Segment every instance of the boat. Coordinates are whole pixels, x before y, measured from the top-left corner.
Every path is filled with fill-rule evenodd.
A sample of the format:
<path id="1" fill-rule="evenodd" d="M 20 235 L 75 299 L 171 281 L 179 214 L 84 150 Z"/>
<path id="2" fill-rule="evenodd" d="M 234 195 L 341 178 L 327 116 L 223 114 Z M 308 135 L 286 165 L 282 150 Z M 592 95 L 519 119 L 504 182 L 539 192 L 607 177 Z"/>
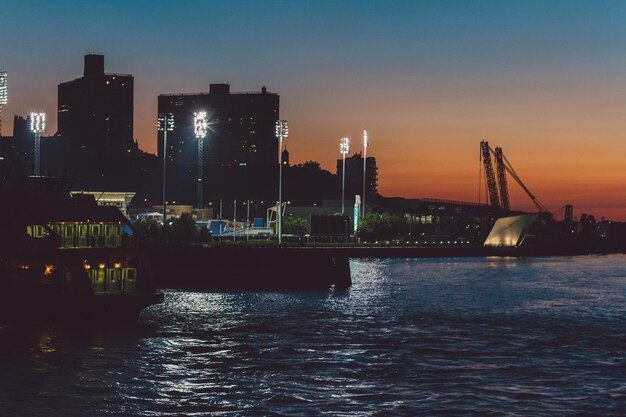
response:
<path id="1" fill-rule="evenodd" d="M 69 183 L 64 179 L 40 177 L 15 178 L 0 181 L 0 324 L 15 323 L 81 323 L 97 326 L 118 326 L 136 322 L 141 311 L 149 306 L 163 302 L 163 294 L 156 289 L 148 259 L 138 245 L 129 221 L 116 206 L 99 206 L 92 194 L 71 194 Z"/>

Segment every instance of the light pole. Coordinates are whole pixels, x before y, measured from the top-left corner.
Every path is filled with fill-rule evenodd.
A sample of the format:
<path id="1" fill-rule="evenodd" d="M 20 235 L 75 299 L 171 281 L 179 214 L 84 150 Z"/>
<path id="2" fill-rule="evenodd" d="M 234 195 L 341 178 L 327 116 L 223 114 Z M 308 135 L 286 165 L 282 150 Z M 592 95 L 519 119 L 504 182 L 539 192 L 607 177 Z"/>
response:
<path id="1" fill-rule="evenodd" d="M 2 136 L 2 106 L 6 105 L 8 102 L 7 78 L 7 73 L 4 71 L 0 71 L 0 136 Z"/>
<path id="2" fill-rule="evenodd" d="M 283 139 L 287 138 L 289 133 L 288 124 L 286 120 L 276 120 L 276 135 L 279 139 L 279 195 L 277 217 L 277 229 L 278 239 L 279 245 L 282 244 L 282 172 L 283 164 L 282 157 Z"/>
<path id="3" fill-rule="evenodd" d="M 246 236 L 246 244 L 248 243 L 249 239 L 249 229 L 250 225 L 249 221 L 250 217 L 250 200 L 247 200 L 246 205 L 247 212 L 246 217 L 246 226 L 245 230 Z"/>
<path id="4" fill-rule="evenodd" d="M 163 184 L 162 182 L 163 226 L 165 230 L 165 238 L 167 243 L 168 237 L 168 230 L 166 222 L 166 208 L 167 204 L 166 199 L 166 176 L 167 154 L 167 132 L 170 132 L 174 130 L 174 115 L 171 113 L 163 113 L 158 116 L 157 125 L 158 131 L 163 131 L 163 172 L 162 176 Z"/>
<path id="5" fill-rule="evenodd" d="M 367 155 L 368 139 L 368 135 L 366 129 L 363 132 L 363 192 L 361 200 L 362 201 L 361 212 L 361 218 L 364 218 L 365 212 L 365 205 L 366 183 L 366 167 Z"/>
<path id="6" fill-rule="evenodd" d="M 341 139 L 340 146 L 340 152 L 342 155 L 343 162 L 342 167 L 342 205 L 341 212 L 344 216 L 345 196 L 345 190 L 346 164 L 345 162 L 346 156 L 349 152 L 349 138 L 345 137 Z"/>
<path id="7" fill-rule="evenodd" d="M 46 119 L 45 113 L 31 113 L 31 131 L 33 131 L 35 135 L 35 157 L 34 176 L 41 176 L 40 171 L 40 145 L 41 133 L 43 133 L 45 129 Z"/>
<path id="8" fill-rule="evenodd" d="M 200 220 L 203 220 L 202 211 L 203 205 L 202 201 L 203 175 L 203 143 L 208 131 L 208 116 L 206 111 L 194 112 L 194 134 L 198 141 L 198 173 L 197 177 L 198 193 L 198 205 Z"/>

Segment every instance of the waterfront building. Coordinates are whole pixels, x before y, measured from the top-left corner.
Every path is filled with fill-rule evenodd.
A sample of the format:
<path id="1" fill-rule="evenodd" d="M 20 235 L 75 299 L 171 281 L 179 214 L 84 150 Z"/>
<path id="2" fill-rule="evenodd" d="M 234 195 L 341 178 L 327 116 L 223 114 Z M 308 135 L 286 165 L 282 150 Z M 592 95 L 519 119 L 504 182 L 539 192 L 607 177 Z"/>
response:
<path id="1" fill-rule="evenodd" d="M 209 116 L 209 129 L 204 144 L 202 161 L 204 206 L 219 200 L 249 199 L 254 200 L 275 201 L 277 196 L 278 144 L 275 134 L 275 123 L 279 116 L 279 96 L 262 88 L 260 92 L 231 93 L 229 84 L 210 84 L 209 92 L 193 94 L 163 94 L 158 97 L 158 114 L 173 114 L 175 128 L 167 136 L 167 181 L 168 199 L 195 204 L 197 197 L 197 183 L 193 180 L 198 178 L 198 140 L 194 134 L 193 118 L 195 112 L 206 111 Z M 163 132 L 158 132 L 158 157 L 163 161 Z"/>

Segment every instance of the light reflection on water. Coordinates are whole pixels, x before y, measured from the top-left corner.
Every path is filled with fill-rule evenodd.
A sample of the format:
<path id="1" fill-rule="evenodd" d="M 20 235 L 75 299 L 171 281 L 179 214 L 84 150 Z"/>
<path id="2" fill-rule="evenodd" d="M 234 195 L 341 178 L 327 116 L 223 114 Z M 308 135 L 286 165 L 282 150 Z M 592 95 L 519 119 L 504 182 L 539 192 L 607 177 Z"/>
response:
<path id="1" fill-rule="evenodd" d="M 351 263 L 354 285 L 347 291 L 291 292 L 211 292 L 167 291 L 165 304 L 147 310 L 136 327 L 124 330 L 81 332 L 50 327 L 30 329 L 0 328 L 0 416 L 141 415 L 363 415 L 379 413 L 383 415 L 558 415 L 578 413 L 597 415 L 624 415 L 626 400 L 623 375 L 626 370 L 626 315 L 626 255 L 564 258 L 529 258 L 358 260 Z"/>

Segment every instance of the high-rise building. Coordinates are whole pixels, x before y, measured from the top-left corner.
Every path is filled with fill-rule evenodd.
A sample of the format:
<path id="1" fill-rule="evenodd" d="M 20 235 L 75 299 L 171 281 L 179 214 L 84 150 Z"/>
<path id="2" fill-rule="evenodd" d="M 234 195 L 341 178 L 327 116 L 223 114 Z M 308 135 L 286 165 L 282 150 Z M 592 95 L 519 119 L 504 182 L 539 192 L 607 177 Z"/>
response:
<path id="1" fill-rule="evenodd" d="M 209 129 L 203 147 L 203 205 L 220 199 L 261 200 L 273 203 L 278 192 L 277 175 L 279 165 L 278 142 L 275 136 L 275 123 L 279 116 L 279 95 L 267 91 L 265 87 L 259 92 L 231 93 L 229 84 L 211 84 L 209 93 L 187 94 L 165 94 L 158 97 L 158 113 L 173 114 L 175 129 L 167 134 L 167 166 L 168 200 L 196 204 L 196 180 L 198 176 L 198 148 L 193 125 L 194 112 L 205 111 L 209 114 Z M 163 132 L 158 132 L 158 157 L 163 160 Z"/>
<path id="2" fill-rule="evenodd" d="M 356 153 L 352 156 L 346 158 L 346 169 L 345 186 L 347 199 L 353 199 L 355 195 L 359 195 L 363 194 L 363 158 L 361 153 Z M 378 172 L 375 157 L 366 157 L 366 199 L 370 199 L 378 195 L 377 186 Z M 342 159 L 337 159 L 337 176 L 342 179 L 343 171 L 343 164 Z"/>
<path id="3" fill-rule="evenodd" d="M 108 74 L 104 72 L 104 55 L 90 54 L 84 56 L 84 76 L 58 85 L 58 135 L 67 139 L 73 144 L 91 148 L 107 150 L 112 149 L 133 148 L 133 107 L 134 79 L 132 75 Z"/>

